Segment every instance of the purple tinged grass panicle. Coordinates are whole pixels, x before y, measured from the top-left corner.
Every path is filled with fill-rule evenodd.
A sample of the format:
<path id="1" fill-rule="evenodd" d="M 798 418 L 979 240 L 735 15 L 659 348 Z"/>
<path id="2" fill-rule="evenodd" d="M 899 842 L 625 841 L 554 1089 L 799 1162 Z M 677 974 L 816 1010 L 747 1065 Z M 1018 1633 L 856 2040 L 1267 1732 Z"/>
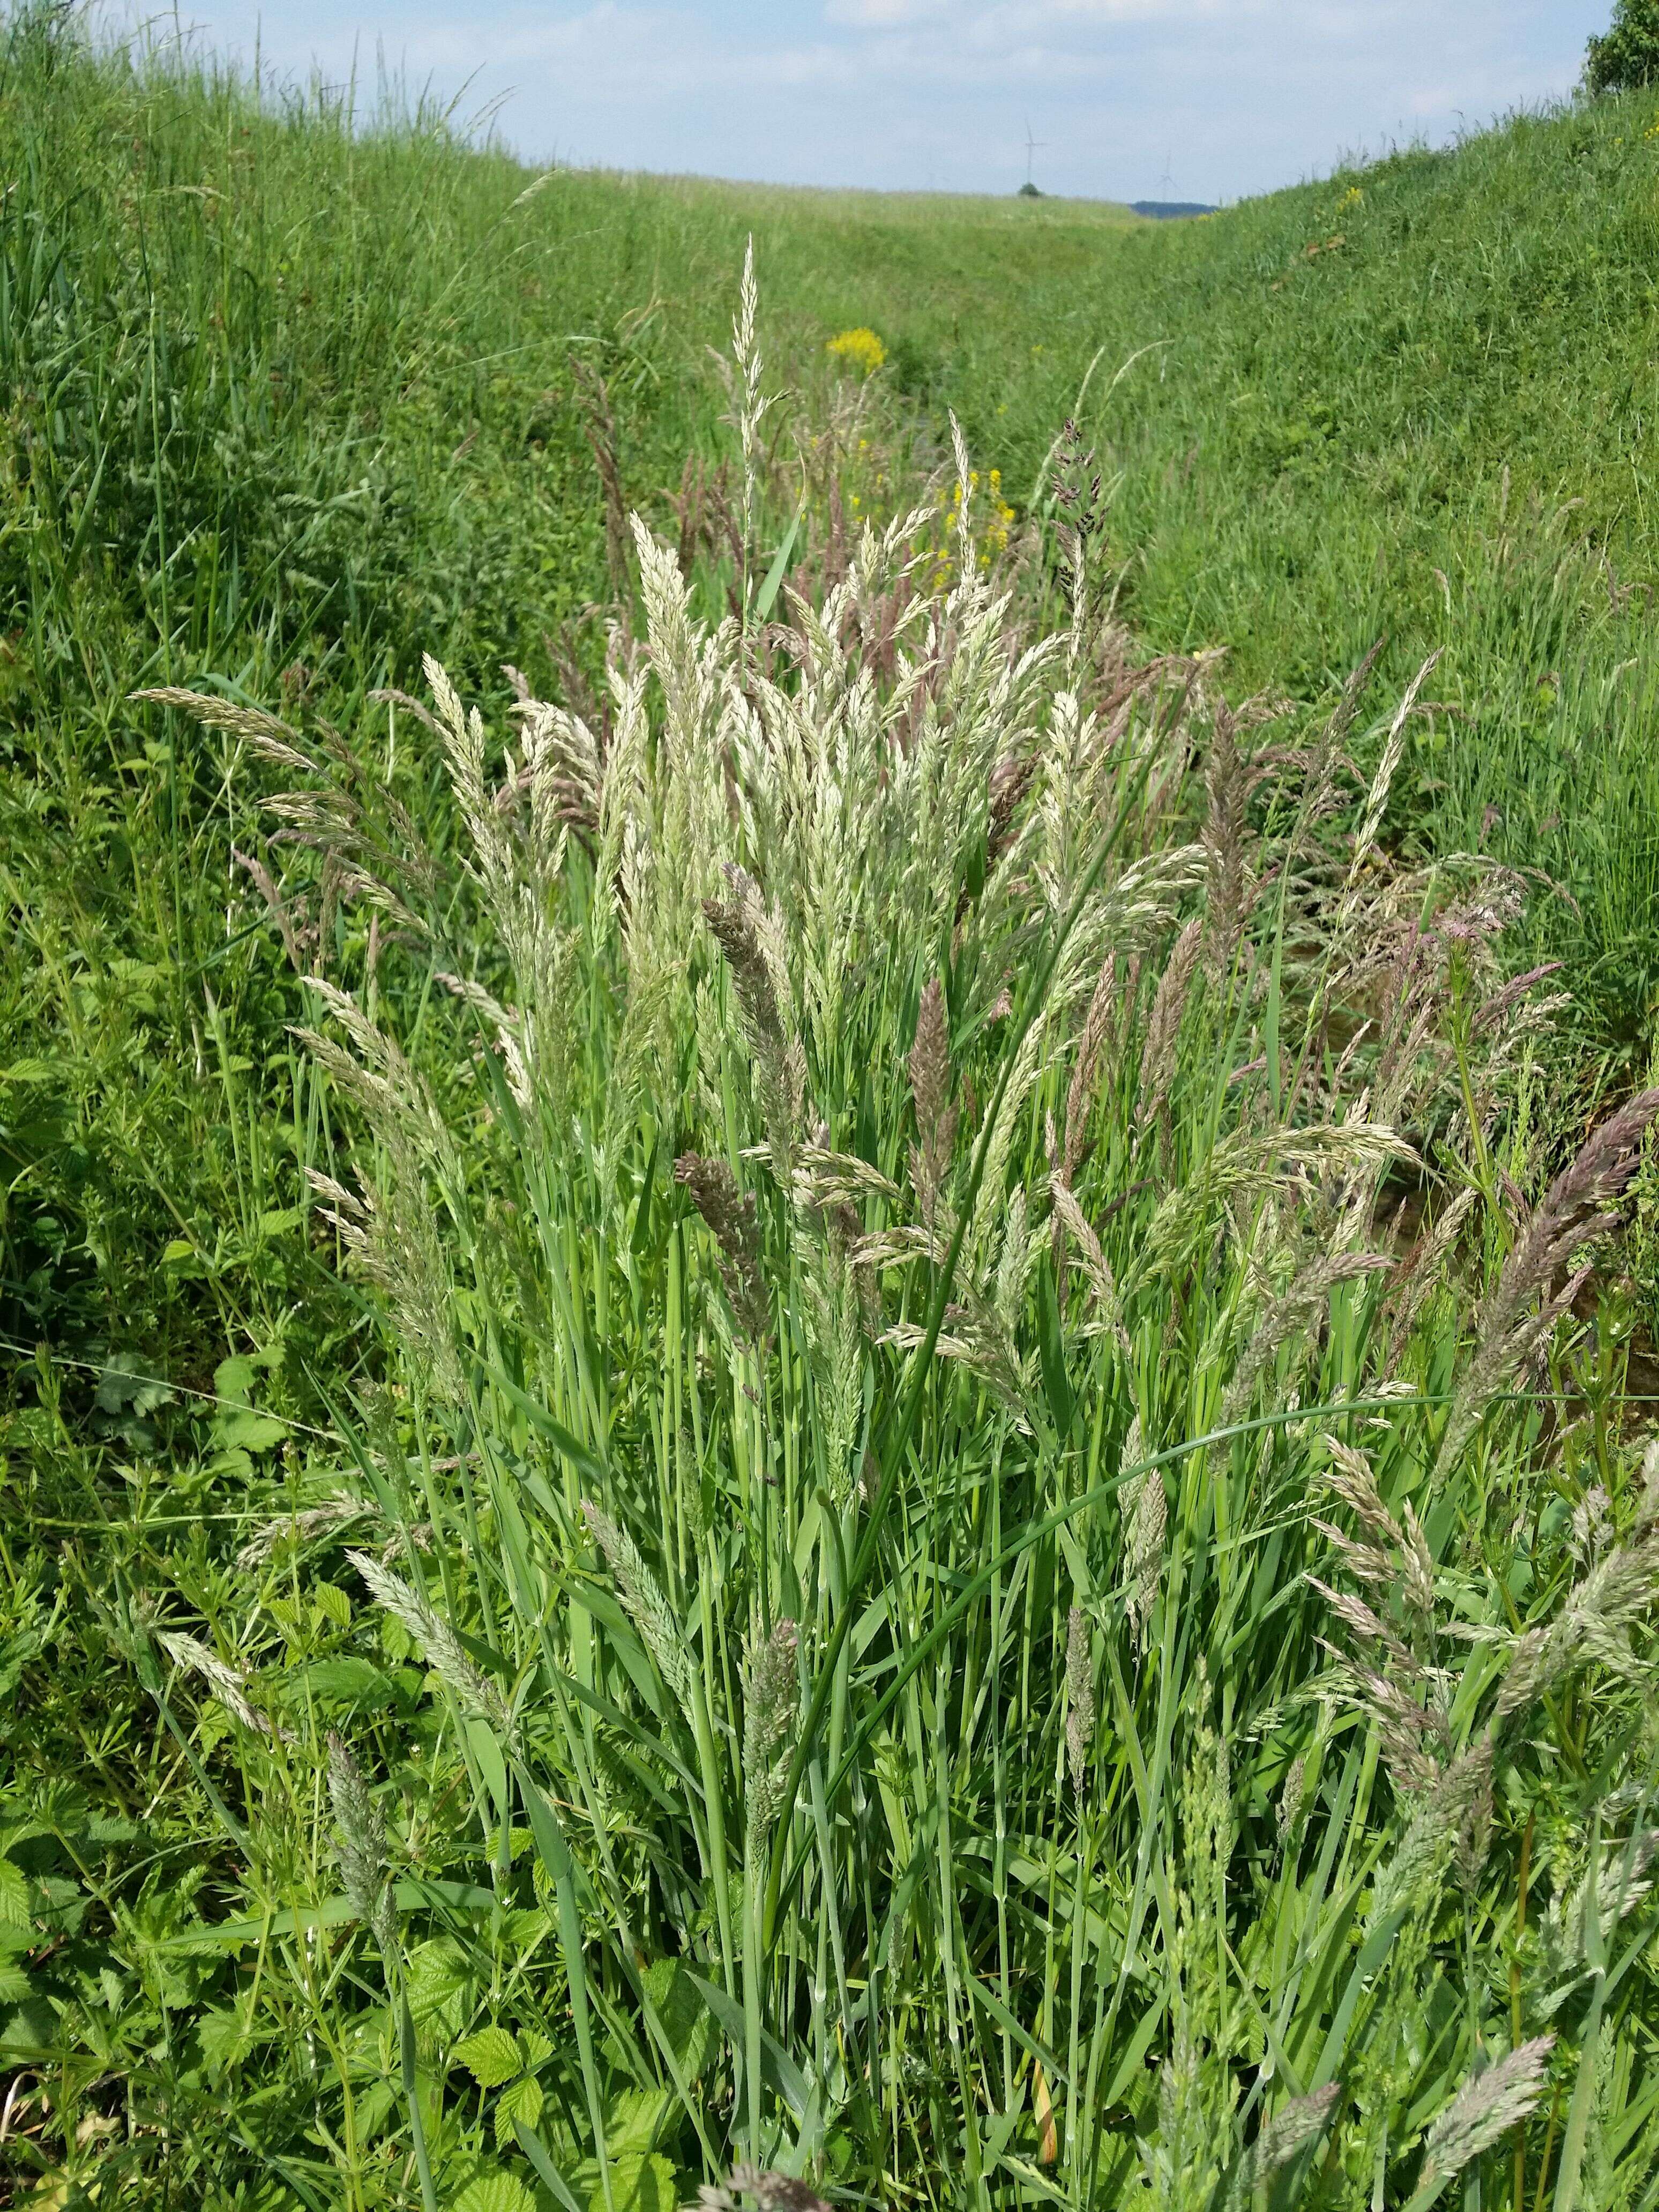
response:
<path id="1" fill-rule="evenodd" d="M 1587 1246 L 1620 1224 L 1616 1207 L 1640 1162 L 1643 1142 L 1659 1109 L 1659 1086 L 1639 1092 L 1593 1132 L 1571 1164 L 1558 1176 L 1530 1217 L 1481 1310 L 1476 1348 L 1462 1376 L 1436 1455 L 1433 1479 L 1439 1485 L 1458 1462 L 1487 1405 L 1509 1375 L 1539 1347 L 1583 1286 L 1589 1272 L 1581 1265 L 1563 1284 L 1560 1279 Z"/>
<path id="2" fill-rule="evenodd" d="M 797 1035 L 782 931 L 753 878 L 740 866 L 727 862 L 723 870 L 734 895 L 730 900 L 704 899 L 703 915 L 725 957 L 738 1003 L 739 1028 L 753 1060 L 757 1087 L 768 1131 L 773 1170 L 781 1188 L 788 1190 L 793 1182 L 805 1090 L 805 1057 Z"/>
<path id="3" fill-rule="evenodd" d="M 1220 1421 L 1225 1426 L 1247 1413 L 1261 1379 L 1284 1347 L 1324 1321 L 1333 1292 L 1341 1285 L 1389 1271 L 1394 1264 L 1384 1255 L 1363 1252 L 1338 1253 L 1319 1256 L 1307 1264 L 1288 1287 L 1251 1318 L 1248 1341 L 1223 1402 Z"/>
<path id="4" fill-rule="evenodd" d="M 910 1170 L 912 1184 L 923 1224 L 932 1226 L 951 1167 L 957 1115 L 951 1102 L 951 1074 L 947 1020 L 942 986 L 936 977 L 925 985 L 920 1000 L 915 1036 L 908 1063 L 918 1138 L 910 1152 Z"/>
<path id="5" fill-rule="evenodd" d="M 766 1288 L 756 1206 L 752 1194 L 740 1194 L 733 1173 L 725 1163 L 688 1152 L 675 1161 L 675 1181 L 686 1189 L 716 1241 L 720 1273 L 742 1340 L 757 1357 L 763 1356 L 772 1335 L 771 1304 Z"/>
<path id="6" fill-rule="evenodd" d="M 748 1040 L 758 1054 L 781 1054 L 784 1046 L 784 1032 L 772 975 L 762 948 L 756 912 L 758 893 L 751 878 L 735 864 L 727 864 L 726 873 L 735 896 L 728 900 L 705 899 L 702 908 L 706 921 L 720 948 L 731 973 Z"/>
<path id="7" fill-rule="evenodd" d="M 1206 769 L 1206 815 L 1202 840 L 1208 869 L 1206 914 L 1206 949 L 1209 963 L 1218 973 L 1226 970 L 1246 923 L 1254 889 L 1247 856 L 1247 807 L 1250 787 L 1250 772 L 1238 749 L 1235 719 L 1224 701 L 1218 701 L 1213 712 Z"/>
<path id="8" fill-rule="evenodd" d="M 1109 952 L 1098 972 L 1080 1036 L 1066 1098 L 1063 1152 L 1059 1164 L 1060 1178 L 1068 1192 L 1073 1188 L 1085 1152 L 1090 1113 L 1094 1103 L 1103 1057 L 1115 1038 L 1118 1006 L 1125 995 L 1117 952 Z"/>
<path id="9" fill-rule="evenodd" d="M 1034 752 L 1000 755 L 992 769 L 988 786 L 988 812 L 985 875 L 988 880 L 1015 842 L 1021 806 L 1031 786 L 1038 765 Z"/>
<path id="10" fill-rule="evenodd" d="M 1179 1034 L 1189 991 L 1204 942 L 1205 925 L 1201 919 L 1192 919 L 1180 931 L 1156 989 L 1146 1032 L 1139 1072 L 1138 1116 L 1143 1127 L 1155 1124 L 1166 1132 L 1170 1091 L 1176 1071 Z M 1164 1149 L 1168 1152 L 1167 1132 Z"/>
<path id="11" fill-rule="evenodd" d="M 258 889 L 282 939 L 289 960 L 296 975 L 304 975 L 310 972 L 313 963 L 322 957 L 320 933 L 306 927 L 302 914 L 292 908 L 269 868 L 258 856 L 242 853 L 233 845 L 232 861 L 245 872 Z"/>
<path id="12" fill-rule="evenodd" d="M 1469 1183 L 1441 1209 L 1397 1269 L 1389 1292 L 1389 1314 L 1392 1324 L 1386 1372 L 1394 1373 L 1423 1305 L 1443 1283 L 1443 1263 L 1453 1250 L 1464 1224 L 1480 1195 L 1477 1187 Z"/>

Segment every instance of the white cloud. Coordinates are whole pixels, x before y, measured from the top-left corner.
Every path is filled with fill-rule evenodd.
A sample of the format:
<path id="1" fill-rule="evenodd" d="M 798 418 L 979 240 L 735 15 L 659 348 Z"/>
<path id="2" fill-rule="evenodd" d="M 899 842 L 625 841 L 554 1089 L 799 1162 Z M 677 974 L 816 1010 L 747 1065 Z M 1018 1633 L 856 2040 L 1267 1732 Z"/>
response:
<path id="1" fill-rule="evenodd" d="M 832 26 L 886 30 L 902 27 L 942 17 L 947 13 L 948 0 L 829 0 L 824 10 L 825 21 Z"/>

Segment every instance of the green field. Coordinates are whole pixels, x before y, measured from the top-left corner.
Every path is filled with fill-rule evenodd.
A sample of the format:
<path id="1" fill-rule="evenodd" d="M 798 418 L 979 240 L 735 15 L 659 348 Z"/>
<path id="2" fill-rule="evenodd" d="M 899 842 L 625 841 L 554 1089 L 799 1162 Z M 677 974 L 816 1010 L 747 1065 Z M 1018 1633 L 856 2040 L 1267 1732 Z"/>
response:
<path id="1" fill-rule="evenodd" d="M 53 9 L 0 25 L 0 2205 L 660 2212 L 717 2186 L 767 2205 L 1644 2209 L 1659 2203 L 1653 1600 L 1659 1590 L 1657 1089 L 1659 97 L 1585 103 L 1179 224 L 1090 204 L 795 191 L 525 167 L 429 115 L 267 95 L 200 62 L 90 49 Z"/>

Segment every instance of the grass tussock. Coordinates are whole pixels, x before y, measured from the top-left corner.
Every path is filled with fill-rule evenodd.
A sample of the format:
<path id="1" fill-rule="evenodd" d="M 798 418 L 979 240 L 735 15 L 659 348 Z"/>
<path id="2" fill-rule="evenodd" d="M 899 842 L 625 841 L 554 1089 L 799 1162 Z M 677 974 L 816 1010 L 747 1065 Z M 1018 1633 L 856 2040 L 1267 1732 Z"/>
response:
<path id="1" fill-rule="evenodd" d="M 1637 899 L 1641 859 L 1559 884 L 1538 840 L 1456 836 L 1466 792 L 1435 750 L 1488 676 L 1510 807 L 1558 773 L 1499 709 L 1534 678 L 1516 629 L 1545 608 L 1563 697 L 1602 683 L 1631 602 L 1511 487 L 1451 633 L 1360 641 L 1328 685 L 1285 655 L 1276 676 L 1160 624 L 1133 468 L 1052 408 L 1026 460 L 927 410 L 901 329 L 817 270 L 810 317 L 708 286 L 696 314 L 734 341 L 694 421 L 652 396 L 690 313 L 630 321 L 636 265 L 725 248 L 719 193 L 561 177 L 538 190 L 433 131 L 408 141 L 63 46 L 30 19 L 9 49 L 9 87 L 57 88 L 58 143 L 9 94 L 0 122 L 36 163 L 0 214 L 10 271 L 62 221 L 33 292 L 4 291 L 20 513 L 81 519 L 20 537 L 5 879 L 35 959 L 8 984 L 6 1310 L 15 1345 L 0 1536 L 0 1670 L 12 1767 L 0 1799 L 0 2192 L 58 2203 L 635 2212 L 883 2202 L 1154 2208 L 1644 2205 L 1658 2159 L 1651 1608 L 1659 1583 L 1659 1461 L 1638 1381 L 1659 1094 L 1612 1033 L 1582 936 L 1586 884 Z M 334 481 L 374 415 L 368 493 L 408 537 L 253 496 L 227 421 Z M 557 282 L 617 309 L 603 358 L 547 353 L 545 298 L 571 210 L 631 211 Z M 172 273 L 141 285 L 106 234 L 240 148 L 266 144 L 167 234 Z M 854 233 L 869 283 L 938 211 L 800 204 L 775 219 Z M 270 219 L 281 183 L 362 250 L 320 309 L 300 232 Z M 1646 664 L 1607 678 L 1594 766 L 1644 815 L 1627 747 Z M 1292 195 L 1170 245 L 1175 258 L 1304 221 Z M 516 508 L 520 377 L 559 379 Z M 471 380 L 472 445 L 435 471 L 432 430 Z M 290 523 L 337 547 L 339 567 L 253 550 Z M 826 339 L 882 326 L 886 359 L 843 375 Z M 486 376 L 481 337 L 495 316 L 531 362 Z M 460 549 L 489 542 L 504 588 L 475 597 Z M 762 370 L 780 325 L 806 403 Z M 271 335 L 313 347 L 285 399 Z M 468 280 L 410 239 L 474 243 Z M 340 186 L 283 169 L 283 132 Z M 1525 125 L 1470 164 L 1525 155 Z M 79 162 L 85 204 L 45 189 Z"/>
<path id="2" fill-rule="evenodd" d="M 1646 1628 L 1659 1571 L 1659 1471 L 1586 1378 L 1571 1313 L 1619 1219 L 1659 1091 L 1582 1131 L 1550 1072 L 1560 996 L 1504 960 L 1525 886 L 1488 860 L 1405 866 L 1377 842 L 1413 695 L 1367 732 L 1364 670 L 1310 744 L 1277 744 L 1272 702 L 1230 709 L 1205 662 L 1139 655 L 1103 604 L 1068 448 L 1067 619 L 1036 631 L 974 551 L 972 473 L 960 453 L 955 581 L 934 592 L 924 514 L 863 531 L 835 582 L 710 620 L 669 546 L 635 521 L 640 624 L 610 630 L 601 712 L 524 696 L 495 734 L 433 660 L 404 741 L 442 766 L 454 835 L 436 850 L 363 750 L 204 692 L 154 695 L 269 768 L 267 886 L 349 1165 L 311 1182 L 382 1339 L 378 1385 L 333 1407 L 337 1437 L 243 1485 L 257 1527 L 229 1572 L 150 1538 L 118 1577 L 105 1626 L 217 1816 L 187 1878 L 140 1885 L 155 1972 L 181 1978 L 165 2108 L 235 2114 L 231 2136 L 162 2150 L 153 2091 L 110 2060 L 111 2001 L 72 1942 L 32 2002 L 31 2140 L 106 2193 L 185 2156 L 204 2196 L 282 2180 L 325 2203 L 667 2204 L 686 2192 L 1116 2204 L 1427 2203 L 1483 2163 L 1494 2191 L 1630 2190 L 1648 2172 Z M 747 289 L 733 381 L 753 512 L 764 398 Z M 373 917 L 361 956 L 283 925 L 302 898 Z M 117 2082 L 125 2124 L 87 2129 Z M 33 1837 L 78 1848 L 67 1816 Z"/>

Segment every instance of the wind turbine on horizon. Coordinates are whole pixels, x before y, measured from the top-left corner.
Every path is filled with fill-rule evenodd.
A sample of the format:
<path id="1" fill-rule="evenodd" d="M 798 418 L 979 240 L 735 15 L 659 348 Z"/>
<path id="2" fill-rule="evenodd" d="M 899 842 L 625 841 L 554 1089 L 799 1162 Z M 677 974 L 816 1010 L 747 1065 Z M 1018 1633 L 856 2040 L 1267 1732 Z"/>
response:
<path id="1" fill-rule="evenodd" d="M 1047 142 L 1036 142 L 1032 136 L 1029 115 L 1026 118 L 1026 148 L 1028 157 L 1027 185 L 1034 187 L 1033 159 L 1035 151 L 1045 149 Z"/>

